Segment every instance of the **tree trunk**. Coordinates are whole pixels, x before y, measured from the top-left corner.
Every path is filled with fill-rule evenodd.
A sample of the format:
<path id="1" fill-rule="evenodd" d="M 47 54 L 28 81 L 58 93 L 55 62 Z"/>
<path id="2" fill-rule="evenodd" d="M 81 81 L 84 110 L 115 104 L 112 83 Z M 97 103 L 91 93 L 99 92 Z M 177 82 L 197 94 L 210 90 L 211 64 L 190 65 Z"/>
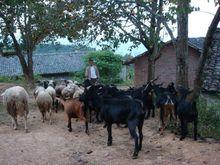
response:
<path id="1" fill-rule="evenodd" d="M 154 57 L 152 60 L 149 56 L 148 61 L 148 82 L 151 80 L 153 80 L 155 76 L 155 62 Z"/>
<path id="2" fill-rule="evenodd" d="M 181 85 L 185 87 L 188 87 L 188 16 L 189 4 L 189 0 L 178 0 L 178 4 L 177 11 L 178 9 L 177 16 L 178 35 L 177 40 L 177 46 L 176 57 L 177 55 L 176 62 L 177 62 L 176 69 L 176 81 L 177 85 Z"/>
<path id="3" fill-rule="evenodd" d="M 26 82 L 30 88 L 34 87 L 34 82 L 33 65 L 32 53 L 33 52 L 29 53 L 27 63 L 24 56 L 16 39 L 13 33 L 10 33 L 11 38 L 12 37 L 14 45 L 16 51 L 16 55 L 18 56 L 22 69 L 24 76 Z"/>
<path id="4" fill-rule="evenodd" d="M 25 56 L 24 56 L 19 44 L 14 34 L 10 24 L 10 21 L 5 20 L 7 21 L 5 22 L 10 35 L 13 41 L 14 47 L 16 52 L 16 56 L 17 55 L 22 68 L 23 73 L 25 80 L 29 87 L 34 87 L 34 80 L 33 67 L 33 63 L 32 54 L 33 50 L 31 48 L 30 51 L 27 51 L 27 61 L 25 60 Z"/>
<path id="5" fill-rule="evenodd" d="M 153 79 L 154 79 L 155 75 L 155 52 L 154 45 L 156 41 L 155 40 L 157 39 L 156 34 L 156 17 L 155 15 L 157 11 L 157 0 L 153 0 L 151 4 L 151 6 L 152 12 L 155 14 L 152 14 L 150 24 L 150 38 L 151 42 L 149 43 L 152 44 L 148 47 L 152 50 L 148 50 L 149 54 L 148 52 L 148 82 Z"/>
<path id="6" fill-rule="evenodd" d="M 192 99 L 196 99 L 199 95 L 203 82 L 203 73 L 204 67 L 206 62 L 209 57 L 210 53 L 209 55 L 208 51 L 209 53 L 209 49 L 212 43 L 213 34 L 214 34 L 220 21 L 220 7 L 219 7 L 211 23 L 207 32 L 203 47 L 203 52 L 201 56 L 200 56 L 198 68 L 196 72 L 196 77 L 194 83 L 194 88 L 193 95 Z"/>

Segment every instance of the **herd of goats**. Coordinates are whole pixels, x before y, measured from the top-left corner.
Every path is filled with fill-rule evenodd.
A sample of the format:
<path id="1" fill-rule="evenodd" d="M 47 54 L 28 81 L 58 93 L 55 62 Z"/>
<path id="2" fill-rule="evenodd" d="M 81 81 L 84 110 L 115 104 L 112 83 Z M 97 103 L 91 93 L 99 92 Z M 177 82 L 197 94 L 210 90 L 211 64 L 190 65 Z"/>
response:
<path id="1" fill-rule="evenodd" d="M 85 80 L 83 84 L 76 83 L 70 80 L 63 80 L 56 84 L 53 80 L 47 81 L 38 81 L 36 89 L 34 91 L 34 96 L 38 107 L 42 115 L 42 121 L 45 121 L 47 111 L 49 114 L 50 125 L 52 122 L 52 108 L 57 112 L 58 107 L 62 107 L 68 118 L 68 130 L 72 132 L 71 118 L 78 118 L 85 122 L 86 133 L 89 135 L 88 122 L 92 120 L 92 115 L 95 114 L 97 122 L 104 122 L 104 127 L 107 128 L 108 136 L 107 145 L 112 146 L 112 124 L 125 124 L 125 127 L 128 127 L 130 133 L 135 143 L 134 152 L 132 158 L 137 158 L 138 154 L 142 147 L 143 134 L 142 131 L 144 120 L 155 116 L 155 108 L 159 109 L 159 121 L 160 119 L 159 130 L 162 135 L 169 121 L 172 121 L 174 126 L 180 125 L 181 131 L 181 135 L 180 140 L 183 140 L 188 133 L 187 124 L 192 121 L 194 125 L 194 140 L 197 140 L 197 126 L 198 114 L 195 101 L 191 101 L 188 97 L 192 91 L 181 86 L 175 87 L 174 83 L 171 82 L 166 88 L 162 87 L 162 84 L 156 84 L 155 79 L 138 88 L 131 88 L 124 90 L 119 89 L 114 85 L 90 84 L 90 80 Z M 29 97 L 28 94 L 24 88 L 19 86 L 15 86 L 5 90 L 5 91 L 2 95 L 6 108 L 12 119 L 12 124 L 14 129 L 17 129 L 17 115 L 25 118 L 25 129 L 27 132 L 28 101 Z M 138 133 L 135 131 L 137 127 Z"/>

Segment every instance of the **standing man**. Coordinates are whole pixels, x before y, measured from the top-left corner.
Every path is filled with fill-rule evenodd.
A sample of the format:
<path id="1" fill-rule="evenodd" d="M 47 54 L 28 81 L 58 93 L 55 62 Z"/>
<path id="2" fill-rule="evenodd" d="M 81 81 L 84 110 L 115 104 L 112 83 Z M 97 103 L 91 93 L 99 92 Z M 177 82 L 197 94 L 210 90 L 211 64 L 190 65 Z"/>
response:
<path id="1" fill-rule="evenodd" d="M 95 84 L 99 78 L 99 72 L 92 59 L 89 59 L 88 64 L 89 62 L 89 65 L 86 69 L 85 74 L 86 78 L 90 81 L 91 84 Z"/>

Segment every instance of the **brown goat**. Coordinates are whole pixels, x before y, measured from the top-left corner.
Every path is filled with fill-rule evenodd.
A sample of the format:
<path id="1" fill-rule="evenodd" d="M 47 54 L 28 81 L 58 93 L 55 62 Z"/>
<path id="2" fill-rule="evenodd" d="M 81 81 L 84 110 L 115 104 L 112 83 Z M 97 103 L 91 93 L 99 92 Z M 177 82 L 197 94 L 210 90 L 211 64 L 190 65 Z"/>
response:
<path id="1" fill-rule="evenodd" d="M 177 118 L 176 120 L 175 113 L 175 105 L 172 101 L 169 96 L 168 97 L 165 103 L 161 106 L 160 111 L 160 124 L 159 131 L 160 129 L 160 134 L 163 134 L 164 131 L 167 126 L 169 117 L 170 115 L 170 118 L 174 119 L 174 124 L 176 127 Z"/>
<path id="2" fill-rule="evenodd" d="M 84 104 L 78 100 L 76 99 L 69 99 L 64 101 L 63 99 L 57 98 L 61 103 L 64 107 L 64 111 L 66 112 L 68 119 L 68 129 L 70 133 L 72 131 L 71 120 L 73 118 L 79 118 L 80 120 L 85 122 L 85 125 L 86 129 L 85 131 L 88 135 L 89 133 L 88 126 L 88 122 L 86 118 L 86 114 L 84 110 Z"/>

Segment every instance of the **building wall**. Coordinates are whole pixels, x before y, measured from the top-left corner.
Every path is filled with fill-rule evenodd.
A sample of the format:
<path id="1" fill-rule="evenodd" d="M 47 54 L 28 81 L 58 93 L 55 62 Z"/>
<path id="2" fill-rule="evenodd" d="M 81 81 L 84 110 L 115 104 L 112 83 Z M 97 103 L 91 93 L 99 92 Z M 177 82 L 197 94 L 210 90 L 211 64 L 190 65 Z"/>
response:
<path id="1" fill-rule="evenodd" d="M 155 74 L 155 75 L 160 77 L 157 81 L 159 83 L 163 82 L 165 86 L 172 81 L 176 83 L 176 60 L 175 51 L 172 45 L 173 44 L 168 44 L 161 50 L 162 54 L 161 57 L 156 61 Z M 135 83 L 134 81 L 135 86 L 140 86 L 146 83 L 147 81 L 147 67 L 148 63 L 147 60 L 147 56 L 145 55 L 135 60 Z M 199 60 L 199 52 L 194 49 L 190 47 L 189 48 L 189 64 L 188 68 L 189 76 L 189 87 L 193 88 L 193 83 L 195 76 L 195 71 L 196 71 Z"/>
<path id="2" fill-rule="evenodd" d="M 146 55 L 139 58 L 134 61 L 134 85 L 137 86 L 141 86 L 146 83 L 147 83 L 147 75 L 148 71 L 147 64 L 148 66 L 147 56 Z"/>

